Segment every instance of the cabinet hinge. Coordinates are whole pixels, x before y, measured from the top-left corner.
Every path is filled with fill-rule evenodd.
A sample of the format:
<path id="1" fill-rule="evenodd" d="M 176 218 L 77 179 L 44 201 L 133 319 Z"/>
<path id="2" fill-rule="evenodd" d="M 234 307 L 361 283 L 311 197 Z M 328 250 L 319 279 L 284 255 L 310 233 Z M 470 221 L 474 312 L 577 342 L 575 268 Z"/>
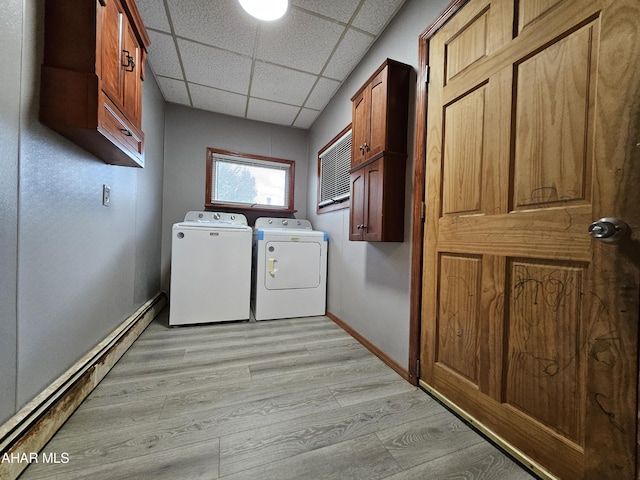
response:
<path id="1" fill-rule="evenodd" d="M 430 82 L 430 67 L 431 66 L 427 65 L 425 67 L 425 84 L 427 84 L 427 86 Z"/>
<path id="2" fill-rule="evenodd" d="M 420 379 L 420 361 L 421 360 L 417 359 L 416 372 L 416 378 Z"/>
<path id="3" fill-rule="evenodd" d="M 421 218 L 423 221 L 425 218 L 425 213 L 426 207 L 424 202 L 425 201 L 421 202 L 421 208 L 420 212 Z"/>

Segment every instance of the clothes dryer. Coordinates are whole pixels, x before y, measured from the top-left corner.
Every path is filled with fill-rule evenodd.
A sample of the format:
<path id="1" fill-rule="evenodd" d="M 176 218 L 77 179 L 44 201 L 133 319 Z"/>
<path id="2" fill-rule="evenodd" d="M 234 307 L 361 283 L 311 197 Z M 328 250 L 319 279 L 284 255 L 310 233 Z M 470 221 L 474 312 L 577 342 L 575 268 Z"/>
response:
<path id="1" fill-rule="evenodd" d="M 326 279 L 328 236 L 325 232 L 313 230 L 309 220 L 261 217 L 256 220 L 254 228 L 254 271 L 252 301 L 255 320 L 261 320 L 321 315 L 326 314 Z"/>
<path id="2" fill-rule="evenodd" d="M 250 315 L 252 240 L 252 229 L 248 226 L 245 215 L 220 212 L 188 212 L 184 221 L 173 225 L 170 294 L 169 326 L 239 320 L 248 320 Z"/>

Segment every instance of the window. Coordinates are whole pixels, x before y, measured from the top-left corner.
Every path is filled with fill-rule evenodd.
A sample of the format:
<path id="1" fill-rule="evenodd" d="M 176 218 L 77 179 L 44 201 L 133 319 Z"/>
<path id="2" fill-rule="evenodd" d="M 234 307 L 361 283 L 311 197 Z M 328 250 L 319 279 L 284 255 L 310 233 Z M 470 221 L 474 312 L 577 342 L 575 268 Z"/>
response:
<path id="1" fill-rule="evenodd" d="M 229 207 L 262 210 L 276 210 L 293 212 L 294 184 L 294 161 L 226 151 L 209 148 L 207 150 L 206 187 L 206 196 L 205 207 Z"/>
<path id="2" fill-rule="evenodd" d="M 318 152 L 318 200 L 317 213 L 326 212 L 349 207 L 350 187 L 350 181 L 349 172 L 351 164 L 351 142 L 352 132 L 350 124 Z"/>

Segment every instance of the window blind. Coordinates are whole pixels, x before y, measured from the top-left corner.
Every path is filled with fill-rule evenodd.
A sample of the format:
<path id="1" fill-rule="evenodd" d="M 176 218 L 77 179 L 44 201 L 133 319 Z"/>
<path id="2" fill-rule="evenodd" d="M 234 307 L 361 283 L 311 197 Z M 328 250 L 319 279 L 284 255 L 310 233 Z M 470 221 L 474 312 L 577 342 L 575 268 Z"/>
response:
<path id="1" fill-rule="evenodd" d="M 320 193 L 319 206 L 322 207 L 334 203 L 343 201 L 349 198 L 350 194 L 349 172 L 351 161 L 351 144 L 352 132 L 350 129 L 332 145 L 320 155 Z"/>

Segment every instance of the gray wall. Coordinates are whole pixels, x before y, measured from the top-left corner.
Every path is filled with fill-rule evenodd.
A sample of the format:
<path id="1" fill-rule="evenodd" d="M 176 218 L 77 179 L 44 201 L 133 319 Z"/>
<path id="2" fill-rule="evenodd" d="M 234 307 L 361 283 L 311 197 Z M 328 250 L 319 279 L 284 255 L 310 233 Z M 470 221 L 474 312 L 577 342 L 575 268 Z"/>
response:
<path id="1" fill-rule="evenodd" d="M 315 228 L 329 232 L 328 310 L 345 322 L 403 367 L 408 367 L 410 288 L 411 221 L 415 122 L 415 87 L 413 83 L 410 104 L 405 208 L 403 213 L 405 218 L 405 241 L 401 243 L 382 243 L 352 242 L 348 241 L 349 209 L 316 215 L 317 191 L 317 152 L 343 128 L 351 122 L 351 97 L 387 57 L 412 65 L 416 70 L 418 65 L 418 36 L 446 7 L 450 0 L 409 0 L 337 93 L 310 130 L 309 143 L 308 216 Z"/>
<path id="2" fill-rule="evenodd" d="M 12 65 L 13 68 L 0 68 L 0 147 L 1 166 L 0 171 L 0 354 L 0 423 L 14 413 L 16 388 L 16 351 L 17 318 L 16 309 L 17 251 L 18 160 L 19 144 L 21 51 L 20 46 L 22 35 L 22 0 L 6 0 L 0 3 L 0 45 L 4 45 L 0 52 L 1 65 Z"/>
<path id="3" fill-rule="evenodd" d="M 308 134 L 306 130 L 268 124 L 189 108 L 167 103 L 166 112 L 166 124 L 163 223 L 162 278 L 163 289 L 169 291 L 170 277 L 171 229 L 173 224 L 183 220 L 187 210 L 204 210 L 206 153 L 208 147 L 291 160 L 295 161 L 295 187 L 294 207 L 298 210 L 297 217 L 304 218 L 307 208 L 307 194 L 306 185 L 308 174 L 307 162 L 308 152 Z"/>
<path id="4" fill-rule="evenodd" d="M 2 68 L 2 116 L 1 151 L 3 162 L 1 183 L 2 242 L 1 310 L 0 421 L 4 421 L 47 386 L 160 289 L 160 272 L 164 115 L 164 102 L 152 75 L 148 73 L 144 88 L 145 169 L 108 166 L 38 122 L 39 78 L 43 52 L 43 24 L 44 2 L 36 0 L 11 0 L 0 7 L 2 50 L 2 64 L 13 68 Z M 111 207 L 101 206 L 102 184 L 111 186 Z"/>

